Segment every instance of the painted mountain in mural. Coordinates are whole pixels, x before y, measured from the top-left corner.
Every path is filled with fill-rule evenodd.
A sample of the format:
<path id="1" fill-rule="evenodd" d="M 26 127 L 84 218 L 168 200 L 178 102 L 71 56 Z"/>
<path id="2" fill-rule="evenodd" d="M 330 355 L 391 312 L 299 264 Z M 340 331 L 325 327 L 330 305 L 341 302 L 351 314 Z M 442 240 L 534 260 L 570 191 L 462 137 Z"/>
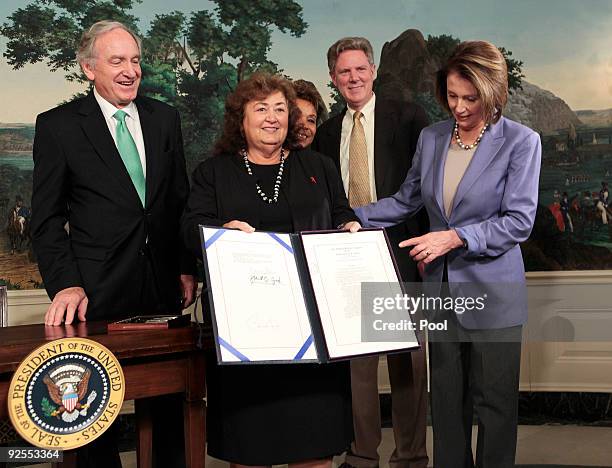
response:
<path id="1" fill-rule="evenodd" d="M 524 124 L 535 130 L 545 134 L 554 132 L 561 129 L 566 129 L 571 125 L 578 126 L 582 124 L 580 119 L 561 98 L 557 97 L 551 92 L 543 89 L 535 85 L 523 80 L 522 85 L 522 90 L 518 90 L 511 94 L 504 114 L 511 118 Z"/>
<path id="2" fill-rule="evenodd" d="M 582 110 L 576 111 L 577 116 L 585 126 L 592 127 L 612 127 L 612 109 L 602 109 L 600 110 Z"/>
<path id="3" fill-rule="evenodd" d="M 425 39 L 420 31 L 411 28 L 392 41 L 385 43 L 382 50 L 376 85 L 377 95 L 391 99 L 398 99 L 418 102 L 427 110 L 432 120 L 445 117 L 432 107 L 436 106 L 434 98 L 435 74 L 442 65 L 440 57 L 445 51 L 440 52 L 439 47 L 444 45 L 443 40 L 438 40 L 436 44 Z M 505 114 L 509 117 L 545 134 L 568 128 L 571 124 L 575 126 L 581 125 L 580 119 L 560 97 L 523 79 L 521 89 L 514 90 L 511 94 Z M 451 36 L 445 36 L 448 47 L 453 44 Z"/>

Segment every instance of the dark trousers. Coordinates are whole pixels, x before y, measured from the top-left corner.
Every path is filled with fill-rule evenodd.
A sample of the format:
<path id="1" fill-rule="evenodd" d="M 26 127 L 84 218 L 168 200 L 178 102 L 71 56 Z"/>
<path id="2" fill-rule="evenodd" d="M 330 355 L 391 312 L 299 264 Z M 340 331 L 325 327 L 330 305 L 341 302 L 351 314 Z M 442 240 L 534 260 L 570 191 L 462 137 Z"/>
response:
<path id="1" fill-rule="evenodd" d="M 451 312 L 447 318 L 449 330 L 430 333 L 429 352 L 431 379 L 431 410 L 434 439 L 434 467 L 439 468 L 514 468 L 517 435 L 518 397 L 522 326 L 491 330 L 468 330 L 462 327 Z M 472 425 L 474 410 L 478 418 L 478 436 L 475 466 L 471 447 Z"/>
<path id="2" fill-rule="evenodd" d="M 427 468 L 428 459 L 426 451 L 426 414 L 427 410 L 425 350 L 413 352 L 388 355 L 387 360 L 391 387 L 393 431 L 396 445 L 389 461 L 389 466 L 395 468 Z M 353 415 L 355 438 L 346 457 L 346 462 L 359 468 L 373 468 L 378 466 L 379 462 L 378 448 L 381 441 L 381 420 L 378 387 L 378 356 L 355 359 L 351 361 L 351 383 Z"/>

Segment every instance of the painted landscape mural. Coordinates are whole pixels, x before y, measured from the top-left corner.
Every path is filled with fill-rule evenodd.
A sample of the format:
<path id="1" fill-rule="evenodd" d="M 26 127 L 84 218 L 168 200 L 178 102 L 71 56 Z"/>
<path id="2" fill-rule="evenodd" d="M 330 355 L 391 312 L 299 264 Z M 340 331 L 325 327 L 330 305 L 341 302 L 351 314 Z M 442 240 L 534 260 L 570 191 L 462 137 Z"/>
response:
<path id="1" fill-rule="evenodd" d="M 612 209 L 609 204 L 608 184 L 612 182 L 612 51 L 612 40 L 595 33 L 612 25 L 612 5 L 602 2 L 596 10 L 583 8 L 570 0 L 516 1 L 510 5 L 502 0 L 451 1 L 391 0 L 385 2 L 304 0 L 230 1 L 175 0 L 171 6 L 161 0 L 70 0 L 6 0 L 0 6 L 0 101 L 4 103 L 0 108 L 0 282 L 13 289 L 42 288 L 29 233 L 34 125 L 35 115 L 89 90 L 73 59 L 81 31 L 98 19 L 115 18 L 132 26 L 143 38 L 143 80 L 141 92 L 175 105 L 181 112 L 188 170 L 208 156 L 221 126 L 225 95 L 254 70 L 263 69 L 313 81 L 330 106 L 332 114 L 344 105 L 330 85 L 325 60 L 326 48 L 340 36 L 363 35 L 372 40 L 379 74 L 374 87 L 378 96 L 421 103 L 433 122 L 447 117 L 433 98 L 434 75 L 459 40 L 484 39 L 494 42 L 507 57 L 511 95 L 506 115 L 540 132 L 543 148 L 539 209 L 533 236 L 522 245 L 526 268 L 531 271 L 612 269 Z M 557 28 L 541 28 L 544 20 Z"/>

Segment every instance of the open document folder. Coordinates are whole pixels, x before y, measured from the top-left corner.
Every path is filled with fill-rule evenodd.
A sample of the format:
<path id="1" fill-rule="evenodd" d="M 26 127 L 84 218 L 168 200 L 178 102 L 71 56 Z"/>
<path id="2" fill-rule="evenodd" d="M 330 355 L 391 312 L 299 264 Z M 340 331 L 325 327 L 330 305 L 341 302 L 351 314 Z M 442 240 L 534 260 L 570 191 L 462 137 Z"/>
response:
<path id="1" fill-rule="evenodd" d="M 401 285 L 385 233 L 379 229 L 351 233 L 343 231 L 286 234 L 258 231 L 249 234 L 236 230 L 200 226 L 210 306 L 219 364 L 322 362 L 410 349 L 419 347 L 414 331 L 406 330 L 404 341 L 375 342 L 363 341 L 361 330 L 361 286 L 363 282 L 384 283 L 390 294 L 401 293 Z"/>

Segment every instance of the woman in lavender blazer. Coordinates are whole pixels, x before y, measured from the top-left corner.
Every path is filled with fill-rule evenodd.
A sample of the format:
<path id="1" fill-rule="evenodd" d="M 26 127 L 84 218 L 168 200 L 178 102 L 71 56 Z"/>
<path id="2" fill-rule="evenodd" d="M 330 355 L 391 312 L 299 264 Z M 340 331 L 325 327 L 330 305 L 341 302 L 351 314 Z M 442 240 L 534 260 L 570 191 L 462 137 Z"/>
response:
<path id="1" fill-rule="evenodd" d="M 445 66 L 438 74 L 436 92 L 438 100 L 451 114 L 452 118 L 425 128 L 420 136 L 412 167 L 396 195 L 355 210 L 366 226 L 385 227 L 399 223 L 424 207 L 429 215 L 431 233 L 403 241 L 400 246 L 409 247 L 412 258 L 420 264 L 426 284 L 447 297 L 457 298 L 467 291 L 496 297 L 492 304 L 477 312 L 452 311 L 436 315 L 436 321 L 443 317 L 449 330 L 429 334 L 431 377 L 431 408 L 434 436 L 434 459 L 436 468 L 460 468 L 474 466 L 471 444 L 473 412 L 477 414 L 479 427 L 476 463 L 478 467 L 514 467 L 522 326 L 528 318 L 524 269 L 519 243 L 527 239 L 533 226 L 537 205 L 541 152 L 540 136 L 531 129 L 501 116 L 508 94 L 507 68 L 504 57 L 494 45 L 482 40 L 459 44 Z"/>

